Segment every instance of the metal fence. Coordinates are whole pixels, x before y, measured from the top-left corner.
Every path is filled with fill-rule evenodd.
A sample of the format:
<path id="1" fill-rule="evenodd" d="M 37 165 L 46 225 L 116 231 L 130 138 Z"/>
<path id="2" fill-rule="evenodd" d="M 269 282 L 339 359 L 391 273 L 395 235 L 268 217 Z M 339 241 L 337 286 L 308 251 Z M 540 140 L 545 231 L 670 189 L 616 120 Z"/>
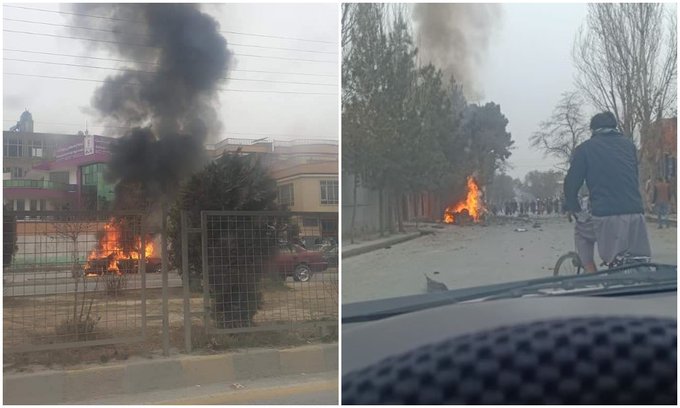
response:
<path id="1" fill-rule="evenodd" d="M 69 349 L 69 356 L 91 346 L 129 344 L 130 353 L 162 350 L 165 355 L 173 348 L 187 351 L 206 343 L 206 335 L 304 328 L 306 334 L 310 327 L 338 327 L 338 213 L 252 212 L 200 212 L 193 217 L 182 213 L 181 224 L 168 229 L 169 252 L 164 259 L 160 229 L 152 229 L 141 213 L 125 212 L 52 212 L 27 211 L 3 213 L 3 303 L 4 353 L 15 353 Z"/>
<path id="2" fill-rule="evenodd" d="M 185 251 L 185 264 L 199 274 L 203 293 L 203 319 L 206 333 L 228 333 L 278 330 L 311 325 L 322 327 L 337 326 L 338 310 L 338 278 L 337 213 L 275 212 L 231 212 L 203 211 L 200 216 L 200 228 L 191 228 L 188 224 L 184 231 L 199 233 Z"/>
<path id="3" fill-rule="evenodd" d="M 136 213 L 70 212 L 32 212 L 7 212 L 3 214 L 3 345 L 6 352 L 36 351 L 88 345 L 101 345 L 144 340 L 145 331 L 145 270 L 154 259 L 150 257 L 153 246 L 142 229 L 142 215 Z"/>

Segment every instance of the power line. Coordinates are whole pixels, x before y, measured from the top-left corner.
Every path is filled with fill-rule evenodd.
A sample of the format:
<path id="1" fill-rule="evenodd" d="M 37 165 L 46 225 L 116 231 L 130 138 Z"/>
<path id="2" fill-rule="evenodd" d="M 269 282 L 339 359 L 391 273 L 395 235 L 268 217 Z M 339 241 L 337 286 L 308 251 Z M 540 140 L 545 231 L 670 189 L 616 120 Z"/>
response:
<path id="1" fill-rule="evenodd" d="M 215 88 L 217 90 L 227 92 L 259 93 L 287 94 L 310 95 L 332 95 L 337 96 L 337 93 L 306 92 L 286 91 L 264 91 L 256 90 L 234 89 Z M 4 72 L 3 75 L 30 77 L 53 79 L 68 80 L 101 83 L 107 82 L 103 80 L 99 80 L 80 78 L 66 77 L 42 75 L 30 74 L 16 73 Z M 126 85 L 140 86 L 142 84 L 134 83 L 127 83 Z"/>
<path id="2" fill-rule="evenodd" d="M 149 71 L 129 69 L 125 68 L 103 67 L 78 64 L 72 64 L 47 61 L 40 61 L 20 59 L 10 58 L 3 58 L 3 60 L 10 61 L 25 62 L 46 64 L 64 66 L 87 68 L 95 69 L 110 70 L 128 72 L 132 72 L 150 74 L 155 74 L 155 71 Z M 254 79 L 247 79 L 227 77 L 221 79 L 237 81 L 256 82 L 302 85 L 309 85 L 326 86 L 337 87 L 337 84 L 331 84 L 308 82 L 283 81 Z"/>
<path id="3" fill-rule="evenodd" d="M 267 46 L 259 45 L 241 44 L 232 42 L 228 42 L 228 46 L 236 46 L 277 50 L 299 52 L 312 53 L 336 55 L 338 51 L 328 51 L 308 50 L 292 48 Z M 8 21 L 29 23 L 68 28 L 73 28 L 117 34 L 121 33 L 119 31 L 79 26 L 75 26 L 52 23 L 27 20 L 7 18 L 3 18 L 3 20 Z M 141 38 L 149 38 L 148 35 L 133 35 Z"/>
<path id="4" fill-rule="evenodd" d="M 136 21 L 112 17 L 91 15 L 87 14 L 44 9 L 20 6 L 12 5 L 3 5 L 8 8 L 22 9 L 36 11 L 53 13 L 86 17 L 104 19 L 115 21 L 121 21 L 141 23 L 140 21 Z M 309 39 L 292 37 L 269 35 L 226 30 L 222 30 L 221 33 L 225 33 L 259 37 L 280 39 L 300 41 L 323 43 L 337 45 L 337 42 L 321 40 Z"/>
<path id="5" fill-rule="evenodd" d="M 2 30 L 5 32 L 49 37 L 80 40 L 84 41 L 108 43 L 113 44 L 131 46 L 146 48 L 158 49 L 159 47 L 148 45 L 121 42 L 108 40 L 96 39 L 81 37 L 68 36 L 56 34 L 39 33 L 24 31 L 5 29 Z M 250 54 L 232 53 L 233 55 L 238 56 L 275 59 L 306 62 L 323 63 L 329 63 L 336 64 L 335 61 L 309 59 L 291 58 L 272 56 L 267 56 Z"/>
<path id="6" fill-rule="evenodd" d="M 318 135 L 313 137 L 308 135 L 290 134 L 267 133 L 251 132 L 228 132 L 220 132 L 226 135 L 249 136 L 270 136 L 277 137 L 275 136 L 288 137 L 296 137 L 304 139 L 327 139 Z M 83 123 L 70 123 L 56 122 L 34 121 L 34 124 L 64 126 L 83 126 Z M 105 128 L 128 129 L 132 129 L 134 126 L 122 126 L 100 125 L 93 125 L 91 124 L 87 127 L 94 128 Z M 18 120 L 8 119 L 3 119 L 3 122 L 12 123 L 16 123 Z"/>
<path id="7" fill-rule="evenodd" d="M 77 55 L 70 54 L 43 52 L 26 50 L 14 49 L 9 49 L 5 48 L 4 51 L 18 52 L 23 53 L 45 55 L 64 57 L 68 57 L 99 60 L 116 62 L 131 63 L 153 65 L 158 66 L 161 65 L 155 62 L 135 60 L 128 60 L 111 58 Z M 336 77 L 336 75 L 322 74 L 299 72 L 268 71 L 264 70 L 254 70 L 230 69 L 230 71 L 237 72 L 260 73 L 290 75 L 310 76 L 327 77 Z"/>

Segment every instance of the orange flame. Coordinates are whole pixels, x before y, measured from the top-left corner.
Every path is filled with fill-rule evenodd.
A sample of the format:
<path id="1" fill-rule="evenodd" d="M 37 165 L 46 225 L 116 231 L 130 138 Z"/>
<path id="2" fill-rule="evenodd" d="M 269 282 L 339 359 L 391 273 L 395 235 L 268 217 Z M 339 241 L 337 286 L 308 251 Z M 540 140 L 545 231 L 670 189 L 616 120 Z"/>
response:
<path id="1" fill-rule="evenodd" d="M 117 263 L 121 260 L 140 260 L 141 236 L 135 236 L 133 248 L 124 248 L 122 240 L 122 233 L 112 218 L 104 227 L 104 234 L 99 240 L 98 246 L 89 253 L 87 267 L 89 268 L 92 266 L 91 262 L 95 260 L 102 260 L 106 259 L 108 262 L 107 271 L 118 274 L 122 274 Z M 154 246 L 151 239 L 147 239 L 144 248 L 144 253 L 146 260 L 154 255 Z"/>
<path id="2" fill-rule="evenodd" d="M 468 177 L 467 182 L 467 194 L 466 199 L 446 208 L 443 221 L 446 223 L 455 223 L 455 217 L 459 215 L 465 209 L 476 223 L 479 219 L 484 210 L 484 208 L 481 197 L 481 192 L 478 185 L 472 177 Z"/>

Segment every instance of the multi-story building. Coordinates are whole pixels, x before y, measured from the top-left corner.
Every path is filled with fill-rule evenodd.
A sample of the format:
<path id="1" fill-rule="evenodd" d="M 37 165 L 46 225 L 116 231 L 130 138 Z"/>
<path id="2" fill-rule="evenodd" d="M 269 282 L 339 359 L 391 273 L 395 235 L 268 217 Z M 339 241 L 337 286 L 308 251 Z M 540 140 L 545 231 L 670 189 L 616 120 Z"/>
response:
<path id="1" fill-rule="evenodd" d="M 226 152 L 234 152 L 238 151 L 242 154 L 255 154 L 270 168 L 272 176 L 276 179 L 278 186 L 278 200 L 292 211 L 329 214 L 313 217 L 302 217 L 299 223 L 308 237 L 337 237 L 338 231 L 339 184 L 338 177 L 338 145 L 337 141 L 317 140 L 282 141 L 263 139 L 250 140 L 246 139 L 226 139 L 208 148 L 213 158 L 217 158 Z"/>
<path id="2" fill-rule="evenodd" d="M 656 178 L 660 177 L 664 178 L 670 182 L 671 186 L 676 186 L 677 182 L 677 117 L 661 119 L 653 123 L 651 132 L 641 138 L 640 149 L 640 168 L 641 188 L 645 190 L 645 198 L 647 208 L 652 209 L 652 199 L 650 186 Z M 672 212 L 675 212 L 675 205 L 672 205 Z"/>
<path id="3" fill-rule="evenodd" d="M 24 111 L 18 124 L 3 133 L 4 153 L 3 157 L 5 170 L 3 176 L 4 203 L 13 210 L 93 209 L 104 208 L 113 199 L 114 187 L 105 180 L 104 173 L 110 157 L 109 144 L 116 139 L 81 132 L 76 135 L 33 133 L 32 115 Z M 270 169 L 279 186 L 279 200 L 293 211 L 329 213 L 328 219 L 302 220 L 306 231 L 312 231 L 321 236 L 337 236 L 338 188 L 338 142 L 324 140 L 286 141 L 263 139 L 225 139 L 214 145 L 205 146 L 209 156 L 216 159 L 226 152 L 239 151 L 243 154 L 257 154 Z"/>
<path id="4" fill-rule="evenodd" d="M 63 138 L 64 142 L 62 147 L 46 152 L 39 162 L 30 158 L 20 165 L 24 170 L 21 175 L 5 172 L 3 183 L 4 202 L 10 209 L 18 210 L 104 209 L 113 197 L 113 186 L 104 179 L 105 166 L 109 159 L 108 146 L 113 139 L 108 137 L 84 134 Z M 26 134 L 25 139 L 31 138 L 30 134 Z"/>
<path id="5" fill-rule="evenodd" d="M 75 135 L 69 134 L 37 133 L 33 132 L 33 117 L 26 110 L 21 116 L 19 122 L 8 131 L 3 131 L 3 186 L 4 204 L 14 210 L 51 210 L 69 208 L 98 208 L 97 199 L 112 197 L 103 181 L 103 172 L 105 164 L 108 160 L 108 145 L 113 138 L 91 135 L 81 132 Z"/>

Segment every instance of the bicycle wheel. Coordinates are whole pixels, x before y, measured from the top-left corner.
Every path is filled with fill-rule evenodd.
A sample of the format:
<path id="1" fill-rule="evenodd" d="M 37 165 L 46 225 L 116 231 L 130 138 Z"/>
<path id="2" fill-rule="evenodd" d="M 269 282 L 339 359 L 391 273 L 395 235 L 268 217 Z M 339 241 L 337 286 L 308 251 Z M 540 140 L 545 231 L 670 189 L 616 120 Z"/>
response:
<path id="1" fill-rule="evenodd" d="M 554 269 L 554 276 L 563 275 L 563 276 L 580 274 L 584 270 L 579 257 L 575 252 L 570 252 L 566 254 L 561 256 L 556 263 Z"/>

